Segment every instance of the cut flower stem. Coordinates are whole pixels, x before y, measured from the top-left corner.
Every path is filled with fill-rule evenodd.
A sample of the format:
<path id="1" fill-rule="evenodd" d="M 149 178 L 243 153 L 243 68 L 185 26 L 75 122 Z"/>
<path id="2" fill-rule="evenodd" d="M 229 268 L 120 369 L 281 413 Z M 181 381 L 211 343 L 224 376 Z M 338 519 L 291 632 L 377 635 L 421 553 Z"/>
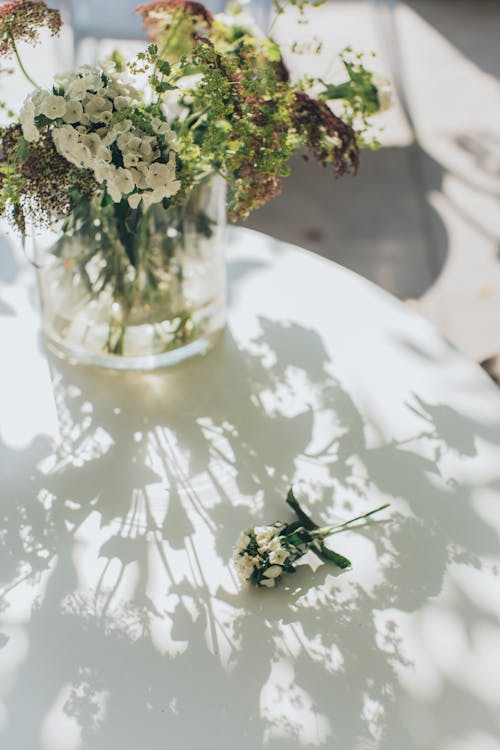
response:
<path id="1" fill-rule="evenodd" d="M 368 518 L 390 506 L 389 502 L 382 505 L 365 513 L 341 523 L 339 523 L 329 527 L 322 527 L 316 532 L 318 536 L 325 537 L 342 530 L 358 521 Z"/>

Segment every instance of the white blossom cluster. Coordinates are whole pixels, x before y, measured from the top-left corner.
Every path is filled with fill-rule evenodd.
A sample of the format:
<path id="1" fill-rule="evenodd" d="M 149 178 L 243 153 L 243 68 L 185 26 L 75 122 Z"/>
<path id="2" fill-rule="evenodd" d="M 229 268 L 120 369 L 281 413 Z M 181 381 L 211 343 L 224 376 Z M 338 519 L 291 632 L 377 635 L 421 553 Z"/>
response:
<path id="1" fill-rule="evenodd" d="M 37 90 L 27 98 L 19 115 L 24 137 L 30 143 L 40 139 L 40 128 L 52 121 L 52 138 L 58 152 L 72 164 L 92 171 L 97 182 L 105 188 L 115 203 L 126 197 L 130 208 L 137 208 L 142 203 L 144 209 L 177 193 L 181 183 L 176 178 L 175 150 L 172 144 L 174 135 L 164 118 L 150 113 L 141 107 L 139 117 L 128 117 L 141 102 L 141 94 L 132 84 L 118 75 L 112 66 L 103 66 L 103 70 L 84 65 L 72 73 L 56 77 L 53 91 Z M 136 123 L 146 124 L 145 129 Z"/>
<path id="2" fill-rule="evenodd" d="M 286 526 L 278 522 L 271 525 L 251 527 L 240 533 L 234 549 L 233 560 L 239 577 L 242 582 L 251 582 L 259 586 L 270 588 L 274 587 L 278 579 L 284 571 L 293 569 L 293 562 L 304 553 L 287 543 L 286 538 L 280 534 Z"/>

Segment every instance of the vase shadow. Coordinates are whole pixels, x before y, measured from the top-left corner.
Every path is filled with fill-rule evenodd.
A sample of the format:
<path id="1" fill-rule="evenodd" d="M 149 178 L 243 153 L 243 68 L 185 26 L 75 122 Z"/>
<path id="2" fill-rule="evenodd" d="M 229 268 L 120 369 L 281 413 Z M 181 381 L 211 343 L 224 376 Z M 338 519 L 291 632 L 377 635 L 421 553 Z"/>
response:
<path id="1" fill-rule="evenodd" d="M 102 373 L 50 360 L 60 433 L 56 443 L 41 435 L 23 451 L 5 447 L 1 454 L 4 469 L 20 463 L 16 484 L 7 484 L 2 516 L 0 632 L 11 666 L 24 647 L 26 656 L 8 672 L 12 685 L 4 701 L 8 718 L 4 733 L 5 747 L 49 748 L 61 730 L 92 750 L 151 748 L 191 746 L 210 733 L 227 747 L 237 737 L 240 748 L 317 746 L 411 748 L 419 744 L 406 714 L 430 709 L 427 701 L 406 693 L 400 675 L 413 667 L 401 630 L 405 622 L 439 595 L 457 564 L 473 571 L 484 567 L 483 558 L 498 551 L 498 535 L 470 501 L 474 485 L 440 475 L 440 463 L 451 454 L 470 458 L 475 435 L 494 438 L 463 415 L 454 415 L 463 432 L 449 434 L 441 422 L 444 405 L 430 404 L 416 393 L 406 405 L 417 428 L 404 443 L 367 441 L 367 420 L 339 378 L 319 335 L 311 330 L 262 318 L 257 336 L 242 344 L 231 329 L 208 356 L 170 371 L 145 375 Z M 291 517 L 283 499 L 291 482 L 317 520 L 346 517 L 392 498 L 391 519 L 336 536 L 331 545 L 343 552 L 352 547 L 353 570 L 342 574 L 332 565 L 302 566 L 274 592 L 240 589 L 230 564 L 233 541 L 245 526 Z M 468 712 L 457 721 L 457 737 L 478 720 L 494 728 L 495 718 L 485 717 L 486 701 L 449 674 L 441 673 L 441 691 L 431 706 L 437 717 L 452 695 L 468 702 Z M 491 622 L 491 616 L 462 588 L 448 614 L 458 622 L 464 610 L 474 623 Z M 440 747 L 447 729 L 436 724 L 431 747 Z"/>

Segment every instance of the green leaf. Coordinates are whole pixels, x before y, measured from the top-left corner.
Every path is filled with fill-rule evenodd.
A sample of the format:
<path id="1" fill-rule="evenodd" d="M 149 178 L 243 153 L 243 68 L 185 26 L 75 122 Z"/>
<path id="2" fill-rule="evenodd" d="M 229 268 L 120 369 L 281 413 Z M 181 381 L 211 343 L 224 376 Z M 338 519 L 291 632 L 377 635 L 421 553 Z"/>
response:
<path id="1" fill-rule="evenodd" d="M 327 547 L 323 542 L 318 549 L 318 547 L 313 547 L 314 552 L 320 557 L 332 562 L 342 569 L 347 569 L 345 568 L 351 567 L 352 564 L 350 560 L 331 549 Z"/>
<path id="2" fill-rule="evenodd" d="M 152 59 L 156 58 L 156 57 L 158 53 L 158 46 L 155 44 L 150 44 L 148 47 L 148 52 Z"/>
<path id="3" fill-rule="evenodd" d="M 22 164 L 27 160 L 30 150 L 31 147 L 29 142 L 25 138 L 21 136 L 18 141 L 16 148 L 16 156 Z"/>
<path id="4" fill-rule="evenodd" d="M 114 49 L 111 55 L 111 58 L 115 65 L 117 71 L 122 72 L 125 68 L 125 62 L 124 58 L 118 49 Z"/>
<path id="5" fill-rule="evenodd" d="M 212 219 L 203 211 L 199 211 L 196 217 L 196 226 L 197 232 L 207 238 L 211 237 L 213 233 L 212 227 L 217 223 Z"/>
<path id="6" fill-rule="evenodd" d="M 310 530 L 318 528 L 318 525 L 303 511 L 294 495 L 292 487 L 290 487 L 287 496 L 286 501 L 289 506 L 293 509 L 297 516 L 299 520 L 305 528 Z"/>
<path id="7" fill-rule="evenodd" d="M 336 84 L 329 84 L 325 85 L 325 89 L 317 95 L 322 100 L 326 100 L 345 99 L 349 97 L 350 91 L 350 83 Z"/>
<path id="8" fill-rule="evenodd" d="M 164 75 L 169 75 L 171 72 L 171 67 L 169 63 L 165 60 L 160 60 L 157 65 L 158 70 Z"/>
<path id="9" fill-rule="evenodd" d="M 298 548 L 304 545 L 310 546 L 311 538 L 307 530 L 302 527 L 300 527 L 292 533 L 285 536 L 287 543 L 292 545 Z"/>
<path id="10" fill-rule="evenodd" d="M 266 39 L 263 43 L 266 55 L 269 61 L 274 62 L 280 62 L 282 57 L 279 45 L 274 42 L 270 39 Z"/>
<path id="11" fill-rule="evenodd" d="M 174 90 L 178 88 L 177 86 L 169 83 L 165 81 L 161 81 L 155 77 L 150 79 L 151 84 L 156 92 L 160 94 L 170 90 Z"/>

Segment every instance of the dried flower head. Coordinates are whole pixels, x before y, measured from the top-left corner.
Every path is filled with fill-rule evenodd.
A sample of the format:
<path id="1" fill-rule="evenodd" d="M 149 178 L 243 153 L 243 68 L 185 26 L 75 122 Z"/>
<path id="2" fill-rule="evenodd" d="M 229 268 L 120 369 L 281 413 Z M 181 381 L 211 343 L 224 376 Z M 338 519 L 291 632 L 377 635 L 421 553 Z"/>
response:
<path id="1" fill-rule="evenodd" d="M 20 125 L 12 125 L 0 130 L 0 213 L 10 211 L 10 217 L 22 232 L 28 219 L 39 226 L 45 226 L 70 214 L 79 199 L 88 198 L 96 192 L 98 186 L 90 170 L 76 168 L 57 152 L 50 132 L 44 131 L 37 142 L 29 144 L 23 139 Z"/>
<path id="2" fill-rule="evenodd" d="M 41 0 L 13 0 L 0 6 L 0 54 L 7 55 L 14 53 L 14 45 L 18 42 L 26 42 L 32 44 L 37 43 L 40 28 L 47 28 L 53 36 L 59 33 L 62 23 L 59 11 L 55 9 L 51 9 Z"/>
<path id="3" fill-rule="evenodd" d="M 174 15 L 180 13 L 192 18 L 195 23 L 202 21 L 209 27 L 212 25 L 214 18 L 212 14 L 203 4 L 190 0 L 156 0 L 153 2 L 138 6 L 134 12 L 142 15 L 144 25 L 151 39 L 155 39 L 157 35 L 169 25 Z"/>
<path id="4" fill-rule="evenodd" d="M 296 92 L 293 114 L 294 124 L 298 132 L 305 136 L 305 144 L 314 154 L 317 160 L 324 165 L 332 162 L 337 178 L 346 174 L 356 174 L 359 163 L 359 150 L 356 140 L 356 135 L 352 127 L 336 116 L 324 102 L 310 97 L 304 92 Z"/>

